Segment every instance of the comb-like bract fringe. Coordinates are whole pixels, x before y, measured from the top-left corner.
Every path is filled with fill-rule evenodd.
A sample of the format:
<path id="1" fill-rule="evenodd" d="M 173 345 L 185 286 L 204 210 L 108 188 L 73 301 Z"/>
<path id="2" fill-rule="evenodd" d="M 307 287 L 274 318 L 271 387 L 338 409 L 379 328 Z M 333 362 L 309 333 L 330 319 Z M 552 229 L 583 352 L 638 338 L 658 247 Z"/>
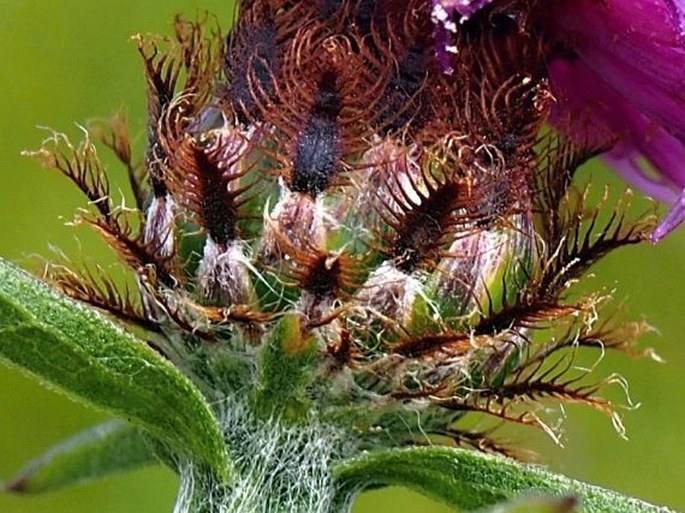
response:
<path id="1" fill-rule="evenodd" d="M 136 161 L 122 117 L 95 126 L 78 147 L 57 133 L 35 156 L 73 181 L 91 205 L 78 218 L 95 228 L 131 272 L 140 291 L 119 291 L 100 269 L 82 274 L 56 267 L 49 277 L 66 293 L 148 333 L 150 345 L 182 369 L 214 402 L 250 405 L 266 417 L 298 422 L 315 417 L 351 444 L 349 451 L 410 444 L 447 443 L 505 455 L 516 453 L 492 436 L 493 428 L 470 430 L 472 416 L 536 427 L 558 440 L 558 432 L 542 404 L 582 402 L 610 416 L 622 430 L 615 406 L 597 395 L 604 385 L 623 383 L 617 376 L 596 380 L 575 369 L 576 352 L 600 348 L 654 356 L 634 347 L 633 339 L 648 328 L 643 324 L 623 324 L 621 330 L 596 320 L 608 294 L 572 297 L 568 291 L 593 264 L 615 249 L 645 241 L 654 224 L 651 216 L 627 219 L 628 192 L 613 206 L 608 197 L 598 202 L 573 182 L 576 169 L 603 149 L 568 141 L 546 125 L 554 99 L 548 83 L 548 64 L 560 49 L 535 31 L 535 19 L 519 18 L 505 8 L 489 9 L 454 27 L 455 53 L 436 56 L 429 1 L 367 0 L 313 1 L 244 0 L 227 39 L 208 29 L 211 23 L 176 20 L 174 38 L 137 37 L 148 88 L 147 150 Z M 117 208 L 92 138 L 113 151 L 129 177 L 137 208 Z M 261 403 L 270 396 L 279 398 L 268 409 Z M 452 74 L 444 74 L 446 57 Z"/>

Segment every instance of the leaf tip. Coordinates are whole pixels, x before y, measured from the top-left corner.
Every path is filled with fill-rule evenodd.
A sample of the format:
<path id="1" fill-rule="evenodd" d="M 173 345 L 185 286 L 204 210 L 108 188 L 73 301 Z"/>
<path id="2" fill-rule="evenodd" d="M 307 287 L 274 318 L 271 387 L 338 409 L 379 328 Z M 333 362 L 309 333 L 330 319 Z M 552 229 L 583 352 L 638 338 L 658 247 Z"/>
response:
<path id="1" fill-rule="evenodd" d="M 30 485 L 30 474 L 23 473 L 5 482 L 0 482 L 0 493 L 17 493 L 24 494 L 32 492 Z"/>

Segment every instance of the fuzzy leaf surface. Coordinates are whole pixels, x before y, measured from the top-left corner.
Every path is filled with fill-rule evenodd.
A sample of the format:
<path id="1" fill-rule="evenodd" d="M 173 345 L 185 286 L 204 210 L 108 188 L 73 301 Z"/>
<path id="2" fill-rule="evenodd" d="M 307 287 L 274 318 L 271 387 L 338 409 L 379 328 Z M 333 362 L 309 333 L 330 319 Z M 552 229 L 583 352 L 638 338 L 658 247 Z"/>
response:
<path id="1" fill-rule="evenodd" d="M 2 487 L 7 491 L 28 494 L 33 494 L 55 490 L 79 483 L 91 481 L 110 475 L 157 463 L 158 462 L 140 430 L 123 421 L 115 420 L 91 428 L 63 441 L 29 463 Z"/>
<path id="2" fill-rule="evenodd" d="M 173 366 L 139 340 L 124 331 L 95 311 L 61 295 L 39 280 L 0 258 L 0 359 L 33 375 L 80 401 L 126 419 L 161 440 L 165 440 L 181 452 L 212 467 L 220 475 L 227 477 L 228 465 L 221 432 L 208 404 L 197 388 Z"/>
<path id="3" fill-rule="evenodd" d="M 459 510 L 469 511 L 495 505 L 501 502 L 518 499 L 522 495 L 541 494 L 556 497 L 575 496 L 581 501 L 578 511 L 585 513 L 667 513 L 672 510 L 655 506 L 620 494 L 549 472 L 540 467 L 520 464 L 511 460 L 466 450 L 444 447 L 420 447 L 369 453 L 341 464 L 334 470 L 341 496 L 369 488 L 387 485 L 401 485 L 445 502 Z"/>

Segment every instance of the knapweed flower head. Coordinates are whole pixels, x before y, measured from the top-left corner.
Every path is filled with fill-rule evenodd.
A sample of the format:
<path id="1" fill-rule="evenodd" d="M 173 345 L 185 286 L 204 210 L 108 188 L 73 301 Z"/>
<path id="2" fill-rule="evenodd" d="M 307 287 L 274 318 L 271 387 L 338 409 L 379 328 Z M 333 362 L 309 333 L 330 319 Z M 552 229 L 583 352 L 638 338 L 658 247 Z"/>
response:
<path id="1" fill-rule="evenodd" d="M 652 241 L 658 242 L 685 219 L 685 97 L 683 93 L 685 49 L 685 2 L 666 0 L 630 1 L 621 0 L 487 1 L 433 0 L 436 39 L 441 43 L 438 52 L 446 63 L 444 69 L 451 70 L 446 55 L 457 50 L 447 33 L 456 31 L 455 15 L 462 23 L 474 15 L 487 16 L 493 12 L 507 13 L 518 20 L 523 31 L 534 37 L 541 33 L 558 44 L 558 51 L 552 54 L 549 74 L 552 94 L 557 98 L 552 114 L 554 123 L 572 137 L 593 138 L 596 145 L 605 145 L 604 159 L 620 174 L 654 198 L 674 204 L 669 213 L 652 234 Z"/>
<path id="2" fill-rule="evenodd" d="M 492 431 L 502 422 L 538 427 L 558 440 L 554 417 L 547 414 L 552 402 L 582 402 L 605 413 L 623 430 L 613 404 L 595 395 L 603 385 L 624 383 L 617 375 L 594 381 L 574 365 L 577 351 L 635 350 L 632 341 L 647 327 L 642 323 L 614 325 L 598 316 L 609 297 L 601 291 L 585 297 L 571 296 L 570 289 L 595 262 L 614 249 L 646 240 L 653 229 L 652 217 L 625 220 L 626 192 L 617 203 L 588 204 L 588 189 L 574 184 L 574 172 L 588 159 L 608 149 L 584 108 L 559 101 L 567 85 L 556 65 L 573 65 L 582 51 L 527 9 L 529 2 L 432 2 L 428 0 L 322 1 L 244 0 L 227 38 L 210 23 L 176 20 L 174 38 L 136 37 L 148 84 L 147 148 L 143 160 L 135 160 L 123 118 L 90 127 L 87 139 L 77 147 L 57 133 L 36 155 L 46 166 L 60 170 L 84 192 L 91 206 L 77 217 L 102 235 L 135 277 L 136 289 L 121 291 L 101 270 L 79 271 L 51 265 L 46 277 L 67 295 L 96 307 L 141 335 L 148 348 L 178 368 L 204 394 L 221 426 L 228 453 L 236 455 L 232 480 L 226 483 L 201 460 L 153 438 L 158 456 L 182 473 L 184 486 L 177 511 L 334 511 L 335 500 L 335 464 L 368 451 L 438 444 L 509 455 L 517 453 Z M 112 149 L 129 175 L 136 206 L 117 207 L 92 140 Z M 607 127 L 613 144 L 619 125 Z"/>

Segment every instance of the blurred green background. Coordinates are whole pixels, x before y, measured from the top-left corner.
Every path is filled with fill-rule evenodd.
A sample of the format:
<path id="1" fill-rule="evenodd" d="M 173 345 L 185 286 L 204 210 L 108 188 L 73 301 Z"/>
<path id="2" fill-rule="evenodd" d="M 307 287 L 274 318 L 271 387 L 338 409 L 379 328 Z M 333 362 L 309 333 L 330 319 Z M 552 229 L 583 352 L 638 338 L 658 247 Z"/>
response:
<path id="1" fill-rule="evenodd" d="M 134 133 L 142 143 L 145 99 L 141 64 L 130 36 L 137 32 L 169 33 L 171 19 L 180 11 L 192 17 L 198 8 L 216 13 L 223 28 L 231 18 L 231 2 L 225 0 L 146 2 L 127 0 L 100 3 L 87 0 L 0 0 L 0 212 L 0 254 L 34 271 L 41 268 L 40 256 L 50 257 L 52 244 L 79 260 L 113 261 L 110 255 L 87 230 L 77 230 L 64 226 L 83 199 L 65 179 L 20 155 L 21 149 L 36 149 L 47 133 L 35 127 L 48 126 L 78 137 L 77 123 L 84 123 L 95 117 L 108 117 L 121 106 L 127 105 Z M 623 250 L 595 268 L 591 286 L 615 289 L 618 298 L 626 298 L 626 318 L 646 318 L 660 331 L 645 337 L 644 344 L 655 346 L 668 363 L 663 365 L 609 354 L 601 365 L 603 373 L 618 372 L 630 380 L 632 399 L 643 404 L 637 410 L 623 412 L 630 441 L 619 439 L 606 418 L 585 408 L 567 408 L 566 433 L 563 449 L 532 432 L 518 432 L 513 435 L 525 447 L 532 447 L 541 454 L 541 460 L 557 471 L 685 511 L 685 412 L 683 408 L 685 356 L 685 228 L 656 247 L 645 246 Z M 60 439 L 105 418 L 42 387 L 16 371 L 0 365 L 0 479 L 8 477 L 25 462 Z M 130 513 L 170 513 L 174 499 L 175 479 L 170 471 L 153 468 L 36 498 L 0 497 L 0 513 Z M 426 513 L 446 511 L 443 507 L 400 489 L 366 494 L 359 499 L 357 511 L 421 511 Z M 585 176 L 600 184 L 611 183 L 618 192 L 625 186 L 598 166 L 585 170 Z"/>

